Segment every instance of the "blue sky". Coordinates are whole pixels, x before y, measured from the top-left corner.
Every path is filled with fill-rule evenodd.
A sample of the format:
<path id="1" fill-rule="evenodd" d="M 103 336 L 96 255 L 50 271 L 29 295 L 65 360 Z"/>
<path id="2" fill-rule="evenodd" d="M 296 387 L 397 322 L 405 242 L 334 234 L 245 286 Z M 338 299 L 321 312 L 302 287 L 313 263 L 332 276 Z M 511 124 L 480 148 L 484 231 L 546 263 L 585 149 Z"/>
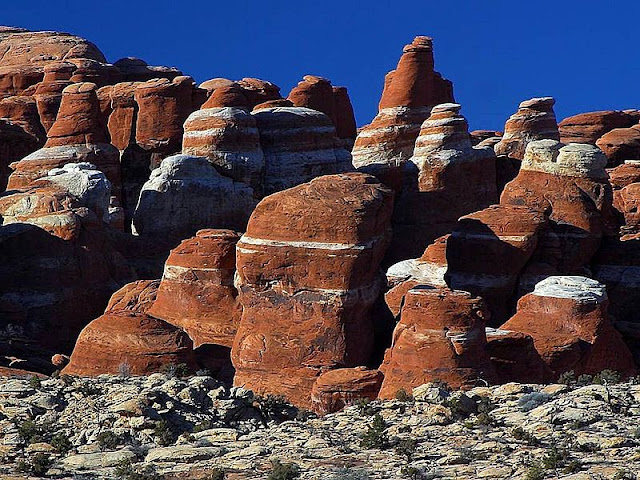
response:
<path id="1" fill-rule="evenodd" d="M 67 31 L 87 38 L 98 45 L 111 63 L 124 56 L 137 56 L 152 64 L 176 66 L 200 82 L 217 76 L 236 79 L 248 76 L 270 80 L 280 86 L 284 95 L 306 74 L 324 75 L 336 85 L 348 86 L 359 126 L 368 123 L 376 113 L 385 73 L 394 68 L 403 48 L 416 34 L 433 36 L 437 70 L 454 82 L 455 94 L 472 129 L 500 129 L 521 100 L 536 96 L 555 96 L 558 119 L 580 112 L 607 109 L 640 108 L 640 0 L 578 1 L 519 0 L 469 1 L 394 1 L 344 2 L 227 0 L 223 2 L 164 0 L 30 0 L 21 2 L 1 0 L 0 24 L 36 29 Z"/>

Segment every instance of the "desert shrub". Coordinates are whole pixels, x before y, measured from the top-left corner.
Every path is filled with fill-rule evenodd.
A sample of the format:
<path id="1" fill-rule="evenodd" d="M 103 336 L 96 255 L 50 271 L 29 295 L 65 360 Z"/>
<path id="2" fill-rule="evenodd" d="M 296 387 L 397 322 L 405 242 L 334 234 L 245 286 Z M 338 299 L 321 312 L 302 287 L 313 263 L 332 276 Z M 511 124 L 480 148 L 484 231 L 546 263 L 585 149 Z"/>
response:
<path id="1" fill-rule="evenodd" d="M 414 400 L 413 396 L 407 392 L 403 387 L 396 392 L 395 396 L 396 400 L 403 402 L 413 402 Z"/>
<path id="2" fill-rule="evenodd" d="M 614 384 L 619 383 L 621 379 L 621 375 L 617 372 L 609 369 L 606 369 L 595 375 L 593 379 L 593 383 L 598 384 L 603 384 L 605 385 L 610 384 Z"/>
<path id="3" fill-rule="evenodd" d="M 51 424 L 43 424 L 39 425 L 32 419 L 28 418 L 28 419 L 15 423 L 21 441 L 26 444 L 30 444 L 45 441 L 45 438 L 52 428 Z"/>
<path id="4" fill-rule="evenodd" d="M 188 366 L 184 363 L 178 364 L 168 364 L 162 367 L 161 371 L 170 378 L 180 378 L 185 377 L 189 374 L 189 370 Z"/>
<path id="5" fill-rule="evenodd" d="M 512 430 L 512 435 L 516 440 L 525 441 L 528 445 L 534 446 L 539 443 L 538 439 L 532 434 L 526 431 L 520 427 L 517 427 Z"/>
<path id="6" fill-rule="evenodd" d="M 160 420 L 155 423 L 154 430 L 154 435 L 158 444 L 162 446 L 168 446 L 172 444 L 175 440 L 175 436 L 166 420 Z"/>
<path id="7" fill-rule="evenodd" d="M 564 466 L 567 460 L 569 455 L 567 450 L 559 448 L 554 445 L 547 451 L 547 454 L 543 457 L 542 461 L 542 465 L 547 469 L 555 469 Z"/>
<path id="8" fill-rule="evenodd" d="M 118 463 L 114 471 L 115 477 L 122 480 L 160 480 L 161 478 L 155 471 L 155 470 L 152 466 L 148 465 L 143 468 L 137 468 L 129 458 Z"/>
<path id="9" fill-rule="evenodd" d="M 358 408 L 360 416 L 372 416 L 375 412 L 375 410 L 371 404 L 371 400 L 368 398 L 358 398 L 355 404 Z"/>
<path id="10" fill-rule="evenodd" d="M 131 375 L 131 366 L 126 362 L 124 362 L 119 364 L 118 369 L 118 376 L 122 379 L 126 379 L 130 377 Z"/>
<path id="11" fill-rule="evenodd" d="M 532 410 L 543 404 L 547 402 L 551 397 L 550 395 L 543 392 L 533 392 L 524 395 L 519 399 L 518 404 L 521 410 L 525 412 Z"/>
<path id="12" fill-rule="evenodd" d="M 544 468 L 539 464 L 534 464 L 529 467 L 526 472 L 524 478 L 526 480 L 543 480 L 546 474 Z"/>
<path id="13" fill-rule="evenodd" d="M 49 443 L 54 449 L 58 454 L 64 454 L 72 449 L 72 444 L 67 435 L 63 432 L 59 432 L 52 437 Z"/>
<path id="14" fill-rule="evenodd" d="M 16 471 L 23 473 L 29 473 L 40 476 L 44 476 L 52 464 L 53 462 L 48 454 L 44 453 L 38 453 L 25 460 L 19 460 L 16 464 Z"/>
<path id="15" fill-rule="evenodd" d="M 388 437 L 386 431 L 386 423 L 380 414 L 376 414 L 373 418 L 373 421 L 364 434 L 362 434 L 360 443 L 361 447 L 369 449 L 386 449 L 388 446 Z"/>
<path id="16" fill-rule="evenodd" d="M 99 433 L 96 439 L 101 450 L 112 450 L 116 448 L 121 441 L 119 436 L 112 432 L 110 430 Z"/>
<path id="17" fill-rule="evenodd" d="M 194 426 L 192 430 L 192 433 L 196 433 L 200 432 L 214 428 L 214 424 L 211 420 L 207 419 L 206 419 Z"/>
<path id="18" fill-rule="evenodd" d="M 411 462 L 418 445 L 417 440 L 413 439 L 404 439 L 400 441 L 396 447 L 396 453 L 405 457 L 407 462 Z"/>
<path id="19" fill-rule="evenodd" d="M 29 385 L 30 387 L 35 389 L 39 389 L 42 387 L 41 380 L 38 376 L 34 375 L 30 377 L 29 381 Z"/>
<path id="20" fill-rule="evenodd" d="M 299 410 L 290 404 L 284 396 L 267 394 L 266 396 L 255 396 L 255 402 L 264 420 L 268 422 L 269 421 L 281 422 L 283 421 L 295 419 Z"/>
<path id="21" fill-rule="evenodd" d="M 344 467 L 339 469 L 335 472 L 329 476 L 327 480 L 372 480 L 369 474 L 366 470 L 358 468 L 350 468 Z"/>
<path id="22" fill-rule="evenodd" d="M 208 480 L 224 480 L 226 475 L 224 470 L 220 468 L 216 468 L 212 471 L 211 471 L 208 477 Z"/>
<path id="23" fill-rule="evenodd" d="M 570 385 L 574 384 L 576 381 L 575 373 L 571 369 L 571 371 L 564 372 L 558 377 L 557 382 L 557 383 L 561 384 Z"/>
<path id="24" fill-rule="evenodd" d="M 282 463 L 278 460 L 272 460 L 272 469 L 267 478 L 267 480 L 292 480 L 300 476 L 300 470 L 297 464 L 293 463 Z"/>

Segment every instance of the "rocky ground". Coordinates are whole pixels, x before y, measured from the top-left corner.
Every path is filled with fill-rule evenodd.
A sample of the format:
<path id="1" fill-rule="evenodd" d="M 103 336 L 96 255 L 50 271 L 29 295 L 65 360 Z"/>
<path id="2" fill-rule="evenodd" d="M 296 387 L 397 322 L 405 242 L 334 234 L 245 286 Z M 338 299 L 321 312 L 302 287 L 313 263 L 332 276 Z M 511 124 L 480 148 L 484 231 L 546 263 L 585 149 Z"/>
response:
<path id="1" fill-rule="evenodd" d="M 634 382 L 611 384 L 579 383 L 547 385 L 508 384 L 494 387 L 479 387 L 467 392 L 448 392 L 444 386 L 429 384 L 416 388 L 411 395 L 399 391 L 397 400 L 355 404 L 341 412 L 320 418 L 292 407 L 275 397 L 259 398 L 243 388 L 230 388 L 205 375 L 181 378 L 170 372 L 147 377 L 105 376 L 89 380 L 66 376 L 48 379 L 0 378 L 0 478 L 44 477 L 86 479 L 98 478 L 147 479 L 356 479 L 509 478 L 634 479 L 640 471 L 640 384 Z"/>

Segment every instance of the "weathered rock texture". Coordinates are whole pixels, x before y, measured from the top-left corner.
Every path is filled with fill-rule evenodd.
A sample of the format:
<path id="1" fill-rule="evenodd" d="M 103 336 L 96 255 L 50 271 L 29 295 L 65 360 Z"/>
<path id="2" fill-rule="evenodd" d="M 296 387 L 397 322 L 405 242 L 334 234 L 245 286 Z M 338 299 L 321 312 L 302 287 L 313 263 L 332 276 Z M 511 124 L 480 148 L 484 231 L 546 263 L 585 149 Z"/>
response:
<path id="1" fill-rule="evenodd" d="M 495 146 L 496 155 L 509 157 L 520 160 L 524 159 L 526 148 L 529 142 L 536 140 L 547 139 L 559 140 L 560 137 L 553 108 L 555 101 L 552 97 L 534 98 L 520 103 L 518 111 L 507 120 L 502 138 Z"/>
<path id="2" fill-rule="evenodd" d="M 486 328 L 487 350 L 495 370 L 498 383 L 520 382 L 525 383 L 546 383 L 553 380 L 553 373 L 535 348 L 534 341 L 532 337 L 523 333 L 500 329 Z"/>
<path id="3" fill-rule="evenodd" d="M 422 125 L 412 156 L 404 166 L 403 173 L 404 181 L 403 188 L 398 197 L 393 219 L 394 229 L 393 243 L 387 259 L 391 262 L 419 256 L 433 240 L 451 231 L 460 216 L 479 210 L 497 202 L 495 156 L 492 149 L 485 147 L 476 148 L 471 145 L 466 118 L 459 114 L 461 105 L 448 103 L 434 107 L 430 116 Z"/>
<path id="4" fill-rule="evenodd" d="M 445 279 L 452 288 L 467 291 L 484 299 L 491 312 L 491 320 L 486 320 L 492 325 L 498 325 L 507 320 L 513 312 L 511 299 L 518 281 L 519 274 L 532 256 L 538 244 L 538 236 L 545 223 L 544 213 L 521 206 L 505 206 L 495 205 L 478 212 L 462 217 L 448 239 L 446 254 L 448 267 Z"/>
<path id="5" fill-rule="evenodd" d="M 531 291 L 537 282 L 549 275 L 579 275 L 587 273 L 586 268 L 591 258 L 598 248 L 603 234 L 606 230 L 608 221 L 612 214 L 612 192 L 605 169 L 607 159 L 597 147 L 585 144 L 570 144 L 565 146 L 555 140 L 541 140 L 529 143 L 525 157 L 517 177 L 505 187 L 500 200 L 501 205 L 525 206 L 542 213 L 548 218 L 547 228 L 539 235 L 538 248 L 520 280 L 520 287 L 525 291 Z"/>
<path id="6" fill-rule="evenodd" d="M 605 286 L 594 280 L 585 277 L 567 276 L 551 276 L 537 284 L 534 291 L 519 300 L 517 313 L 500 328 L 504 330 L 510 330 L 527 334 L 533 338 L 535 347 L 556 377 L 564 372 L 573 371 L 576 375 L 585 374 L 595 374 L 607 369 L 613 370 L 625 375 L 633 374 L 635 370 L 632 356 L 619 334 L 610 322 L 607 313 L 608 300 Z"/>
<path id="7" fill-rule="evenodd" d="M 345 407 L 363 400 L 376 400 L 383 380 L 383 374 L 377 370 L 369 370 L 363 367 L 356 367 L 331 370 L 319 376 L 313 386 L 311 394 L 312 410 L 322 415 L 339 411 Z"/>
<path id="8" fill-rule="evenodd" d="M 354 166 L 360 170 L 375 174 L 392 186 L 400 187 L 402 183 L 397 169 L 412 156 L 415 142 L 422 124 L 428 117 L 433 106 L 454 101 L 452 84 L 434 70 L 432 39 L 428 37 L 416 37 L 411 44 L 406 45 L 396 69 L 387 74 L 378 114 L 371 123 L 359 131 L 352 153 Z"/>
<path id="9" fill-rule="evenodd" d="M 263 193 L 267 195 L 308 181 L 319 176 L 337 173 L 349 170 L 350 155 L 342 148 L 337 146 L 335 129 L 330 118 L 320 112 L 302 107 L 276 107 L 256 110 L 253 114 L 260 134 L 260 141 L 264 155 L 264 182 Z"/>
<path id="10" fill-rule="evenodd" d="M 79 335 L 68 365 L 61 372 L 70 375 L 93 376 L 104 374 L 124 374 L 145 375 L 150 374 L 170 365 L 185 364 L 192 369 L 196 368 L 193 353 L 193 345 L 187 334 L 178 328 L 146 314 L 158 285 L 158 281 L 139 281 L 127 285 L 115 293 L 105 313 L 85 327 Z"/>
<path id="11" fill-rule="evenodd" d="M 629 112 L 621 111 L 597 111 L 578 114 L 564 119 L 558 125 L 560 136 L 560 141 L 564 143 L 586 143 L 595 145 L 599 138 L 611 130 L 621 128 L 629 128 L 639 121 L 636 117 Z"/>
<path id="12" fill-rule="evenodd" d="M 363 365 L 368 362 L 373 342 L 373 329 L 369 311 L 380 290 L 379 266 L 389 241 L 393 193 L 368 175 L 354 173 L 320 177 L 310 182 L 267 197 L 259 203 L 251 217 L 245 234 L 237 245 L 237 281 L 243 313 L 232 351 L 232 358 L 236 371 L 235 384 L 244 385 L 260 393 L 282 394 L 298 405 L 310 407 L 312 384 L 321 373 L 334 368 Z"/>
<path id="13" fill-rule="evenodd" d="M 255 203 L 251 189 L 243 183 L 236 182 L 219 174 L 206 158 L 183 155 L 176 155 L 164 159 L 159 168 L 153 171 L 149 180 L 143 186 L 133 220 L 134 233 L 174 245 L 180 241 L 194 235 L 197 230 L 205 228 L 229 228 L 242 231 Z"/>
<path id="14" fill-rule="evenodd" d="M 609 160 L 610 165 L 614 166 L 622 163 L 626 160 L 640 160 L 640 123 L 630 128 L 617 128 L 610 131 L 605 134 L 597 140 L 596 145 L 605 153 Z"/>
<path id="15" fill-rule="evenodd" d="M 250 114 L 244 109 L 233 107 L 223 107 L 219 108 L 206 108 L 195 112 L 190 115 L 184 125 L 185 130 L 182 149 L 183 154 L 206 157 L 221 174 L 231 178 L 235 181 L 244 183 L 251 187 L 256 198 L 261 198 L 265 161 L 260 142 L 260 136 L 256 123 L 256 116 Z"/>
<path id="16" fill-rule="evenodd" d="M 111 182 L 115 193 L 119 194 L 120 182 L 120 167 L 117 150 L 110 144 L 104 125 L 99 118 L 100 112 L 95 83 L 78 83 L 64 88 L 60 109 L 55 122 L 48 131 L 46 146 L 11 165 L 14 170 L 8 181 L 8 189 L 25 187 L 38 178 L 45 176 L 49 170 L 70 163 L 91 163 L 104 173 Z"/>
<path id="17" fill-rule="evenodd" d="M 384 398 L 393 398 L 400 389 L 407 391 L 424 383 L 437 380 L 443 381 L 452 386 L 471 388 L 479 378 L 494 380 L 494 369 L 486 352 L 485 321 L 488 314 L 482 299 L 465 292 L 427 286 L 416 286 L 406 294 L 400 320 L 394 331 L 392 345 L 385 355 L 384 362 L 379 369 L 385 374 L 379 397 Z"/>
<path id="18" fill-rule="evenodd" d="M 149 314 L 181 328 L 187 332 L 196 347 L 202 344 L 211 344 L 232 347 L 241 313 L 236 290 L 233 284 L 236 255 L 235 248 L 240 236 L 237 232 L 226 230 L 200 230 L 194 237 L 184 241 L 172 251 L 167 260 L 155 303 L 149 311 Z"/>

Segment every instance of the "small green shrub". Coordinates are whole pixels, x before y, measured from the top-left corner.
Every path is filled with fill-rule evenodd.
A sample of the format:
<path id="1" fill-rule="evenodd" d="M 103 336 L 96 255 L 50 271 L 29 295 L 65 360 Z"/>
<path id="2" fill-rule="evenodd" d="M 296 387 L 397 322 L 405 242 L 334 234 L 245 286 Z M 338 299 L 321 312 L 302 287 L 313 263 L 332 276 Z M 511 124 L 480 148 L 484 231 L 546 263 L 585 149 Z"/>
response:
<path id="1" fill-rule="evenodd" d="M 400 473 L 406 478 L 410 480 L 421 480 L 423 477 L 422 473 L 418 468 L 410 466 L 403 466 Z"/>
<path id="2" fill-rule="evenodd" d="M 297 464 L 293 463 L 282 463 L 278 460 L 272 460 L 272 469 L 267 478 L 267 480 L 292 480 L 300 476 L 300 470 Z"/>
<path id="3" fill-rule="evenodd" d="M 49 455 L 45 453 L 37 453 L 26 460 L 19 460 L 16 464 L 16 470 L 21 473 L 29 473 L 40 476 L 44 476 L 53 463 Z"/>
<path id="4" fill-rule="evenodd" d="M 413 439 L 402 439 L 398 444 L 396 448 L 396 453 L 405 457 L 407 462 L 411 462 L 418 445 L 417 440 Z"/>
<path id="5" fill-rule="evenodd" d="M 192 432 L 192 433 L 196 433 L 200 432 L 214 428 L 214 423 L 210 420 L 206 419 L 201 422 L 193 427 Z"/>
<path id="6" fill-rule="evenodd" d="M 400 401 L 401 402 L 405 402 L 409 403 L 414 401 L 414 399 L 412 395 L 408 393 L 407 392 L 403 387 L 396 392 L 395 396 L 396 400 Z"/>
<path id="7" fill-rule="evenodd" d="M 167 364 L 160 370 L 170 378 L 180 378 L 188 376 L 190 372 L 188 367 L 184 362 L 179 364 Z"/>
<path id="8" fill-rule="evenodd" d="M 142 469 L 138 469 L 131 460 L 127 459 L 118 463 L 114 471 L 115 477 L 122 480 L 160 480 L 161 478 L 155 471 L 155 469 L 151 466 L 147 466 Z"/>
<path id="9" fill-rule="evenodd" d="M 360 445 L 364 448 L 371 449 L 375 448 L 378 449 L 386 449 L 388 446 L 388 437 L 386 431 L 386 423 L 380 414 L 376 414 L 373 418 L 372 424 L 368 428 L 366 432 L 362 435 Z"/>
<path id="10" fill-rule="evenodd" d="M 561 384 L 570 385 L 575 384 L 576 380 L 575 374 L 573 370 L 562 373 L 559 377 L 558 376 L 557 383 Z"/>
<path id="11" fill-rule="evenodd" d="M 29 380 L 29 385 L 30 387 L 35 389 L 39 389 L 42 387 L 42 383 L 40 378 L 38 376 L 34 375 L 35 376 L 31 376 Z"/>
<path id="12" fill-rule="evenodd" d="M 599 374 L 595 375 L 593 379 L 593 383 L 606 385 L 609 384 L 616 384 L 621 381 L 621 377 L 620 373 L 609 369 L 604 369 Z"/>
<path id="13" fill-rule="evenodd" d="M 358 408 L 360 416 L 371 416 L 376 412 L 371 404 L 371 400 L 367 398 L 359 398 L 356 403 Z"/>
<path id="14" fill-rule="evenodd" d="M 535 464 L 530 466 L 526 472 L 524 478 L 526 480 L 543 480 L 545 477 L 545 469 L 539 464 Z"/>
<path id="15" fill-rule="evenodd" d="M 554 469 L 562 467 L 568 459 L 568 451 L 564 449 L 561 449 L 554 445 L 547 451 L 547 453 L 542 460 L 543 466 L 547 469 Z"/>
<path id="16" fill-rule="evenodd" d="M 208 480 L 224 480 L 226 475 L 224 470 L 220 468 L 215 468 L 209 475 Z"/>
<path id="17" fill-rule="evenodd" d="M 50 444 L 58 454 L 64 454 L 68 452 L 72 449 L 72 444 L 67 435 L 62 432 L 55 434 L 51 439 Z"/>
<path id="18" fill-rule="evenodd" d="M 549 401 L 551 397 L 549 394 L 542 392 L 534 392 L 523 395 L 518 401 L 519 408 L 524 412 L 528 412 Z"/>
<path id="19" fill-rule="evenodd" d="M 282 421 L 295 419 L 298 411 L 296 407 L 292 406 L 284 396 L 269 394 L 265 396 L 256 396 L 255 401 L 264 420 L 267 421 L 282 422 Z"/>
<path id="20" fill-rule="evenodd" d="M 538 439 L 532 434 L 526 431 L 520 427 L 517 427 L 512 430 L 512 435 L 516 440 L 525 441 L 528 445 L 534 446 L 539 443 Z"/>
<path id="21" fill-rule="evenodd" d="M 161 420 L 156 423 L 154 429 L 154 435 L 158 444 L 162 446 L 168 446 L 172 444 L 175 440 L 175 436 L 171 429 L 169 424 L 165 420 Z"/>
<path id="22" fill-rule="evenodd" d="M 96 439 L 99 445 L 101 450 L 112 450 L 116 448 L 119 444 L 121 440 L 119 436 L 112 432 L 110 430 L 99 433 Z"/>
<path id="23" fill-rule="evenodd" d="M 29 444 L 41 442 L 45 440 L 45 436 L 51 425 L 39 425 L 32 419 L 27 419 L 23 421 L 15 424 L 20 438 L 22 442 L 28 445 Z"/>

